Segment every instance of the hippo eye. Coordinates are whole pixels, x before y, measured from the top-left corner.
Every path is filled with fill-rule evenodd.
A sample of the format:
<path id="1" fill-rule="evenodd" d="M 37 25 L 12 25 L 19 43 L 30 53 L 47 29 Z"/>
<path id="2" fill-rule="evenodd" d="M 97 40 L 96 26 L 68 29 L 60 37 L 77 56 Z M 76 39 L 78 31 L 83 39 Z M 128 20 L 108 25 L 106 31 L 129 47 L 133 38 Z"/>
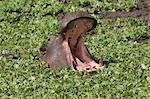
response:
<path id="1" fill-rule="evenodd" d="M 47 40 L 50 41 L 52 39 L 50 38 Z"/>
<path id="2" fill-rule="evenodd" d="M 50 43 L 53 39 L 54 38 L 48 38 L 48 40 Z"/>

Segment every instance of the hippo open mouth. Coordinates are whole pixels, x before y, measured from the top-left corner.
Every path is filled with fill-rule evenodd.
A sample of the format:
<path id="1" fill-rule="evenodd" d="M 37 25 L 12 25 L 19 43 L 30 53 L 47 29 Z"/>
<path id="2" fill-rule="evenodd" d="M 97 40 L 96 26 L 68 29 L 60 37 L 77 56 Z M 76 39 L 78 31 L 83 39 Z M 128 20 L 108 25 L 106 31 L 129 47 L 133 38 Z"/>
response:
<path id="1" fill-rule="evenodd" d="M 43 52 L 43 58 L 46 63 L 52 68 L 66 67 L 70 67 L 75 71 L 83 71 L 81 70 L 90 71 L 94 71 L 98 69 L 101 69 L 101 71 L 104 67 L 103 61 L 101 58 L 97 64 L 92 58 L 88 50 L 84 45 L 83 35 L 87 32 L 91 30 L 96 27 L 97 22 L 95 18 L 91 16 L 87 13 L 81 12 L 73 12 L 75 13 L 70 13 L 66 14 L 62 20 L 60 28 L 61 28 L 61 34 L 57 35 L 58 36 L 53 35 L 49 37 L 48 42 L 48 47 L 46 48 L 41 48 L 40 50 L 42 54 Z"/>

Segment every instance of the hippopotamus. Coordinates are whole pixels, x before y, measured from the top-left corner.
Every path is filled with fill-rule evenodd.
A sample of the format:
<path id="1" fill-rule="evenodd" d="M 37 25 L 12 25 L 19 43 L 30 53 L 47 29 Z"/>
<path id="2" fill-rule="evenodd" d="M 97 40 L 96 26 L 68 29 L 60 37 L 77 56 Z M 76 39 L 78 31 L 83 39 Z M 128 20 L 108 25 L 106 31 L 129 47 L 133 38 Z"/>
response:
<path id="1" fill-rule="evenodd" d="M 47 63 L 50 68 L 57 68 L 68 67 L 75 71 L 94 71 L 98 69 L 102 70 L 104 67 L 103 59 L 101 58 L 98 63 L 93 59 L 87 48 L 84 44 L 84 34 L 85 36 L 87 31 L 88 32 L 96 27 L 97 23 L 97 20 L 93 17 L 88 14 L 89 13 L 83 12 L 71 12 L 73 13 L 68 13 L 65 15 L 64 16 L 60 23 L 60 33 L 56 35 L 51 35 L 48 40 L 48 47 L 46 48 L 41 48 L 40 50 L 42 54 L 43 52 L 43 60 Z"/>

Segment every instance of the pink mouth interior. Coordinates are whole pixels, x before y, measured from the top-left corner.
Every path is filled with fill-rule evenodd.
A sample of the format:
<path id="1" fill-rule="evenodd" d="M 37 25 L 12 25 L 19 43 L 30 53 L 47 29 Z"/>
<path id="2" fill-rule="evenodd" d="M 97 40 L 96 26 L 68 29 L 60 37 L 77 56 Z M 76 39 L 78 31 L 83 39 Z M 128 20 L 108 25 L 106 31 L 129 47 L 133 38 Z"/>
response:
<path id="1" fill-rule="evenodd" d="M 100 69 L 102 70 L 104 66 L 102 58 L 101 61 L 98 63 L 97 63 L 92 59 L 90 54 L 89 53 L 89 52 L 85 46 L 84 47 L 83 37 L 83 33 L 87 32 L 89 28 L 93 27 L 91 25 L 91 24 L 93 20 L 89 20 L 85 19 L 86 20 L 81 19 L 83 20 L 79 20 L 75 22 L 74 21 L 75 27 L 67 31 L 66 36 L 66 43 L 68 43 L 65 47 L 64 45 L 64 49 L 67 48 L 71 50 L 69 51 L 73 54 L 68 55 L 72 58 L 70 59 L 76 61 L 74 62 L 75 64 L 72 63 L 72 64 L 70 65 L 75 65 L 77 71 L 83 71 L 81 70 L 91 71 L 95 71 L 96 69 Z M 68 63 L 71 63 L 71 62 L 68 61 Z"/>

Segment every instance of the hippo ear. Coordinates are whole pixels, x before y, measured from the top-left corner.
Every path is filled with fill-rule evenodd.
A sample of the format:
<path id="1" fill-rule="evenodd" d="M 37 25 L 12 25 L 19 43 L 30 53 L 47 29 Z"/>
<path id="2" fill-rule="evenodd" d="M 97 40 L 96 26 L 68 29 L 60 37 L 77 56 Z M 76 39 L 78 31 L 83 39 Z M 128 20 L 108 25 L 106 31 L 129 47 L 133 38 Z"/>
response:
<path id="1" fill-rule="evenodd" d="M 40 48 L 40 51 L 41 55 L 45 55 L 46 51 L 46 48 Z"/>
<path id="2" fill-rule="evenodd" d="M 45 60 L 46 48 L 42 48 L 42 47 L 38 50 L 40 50 L 40 56 L 43 61 Z"/>

